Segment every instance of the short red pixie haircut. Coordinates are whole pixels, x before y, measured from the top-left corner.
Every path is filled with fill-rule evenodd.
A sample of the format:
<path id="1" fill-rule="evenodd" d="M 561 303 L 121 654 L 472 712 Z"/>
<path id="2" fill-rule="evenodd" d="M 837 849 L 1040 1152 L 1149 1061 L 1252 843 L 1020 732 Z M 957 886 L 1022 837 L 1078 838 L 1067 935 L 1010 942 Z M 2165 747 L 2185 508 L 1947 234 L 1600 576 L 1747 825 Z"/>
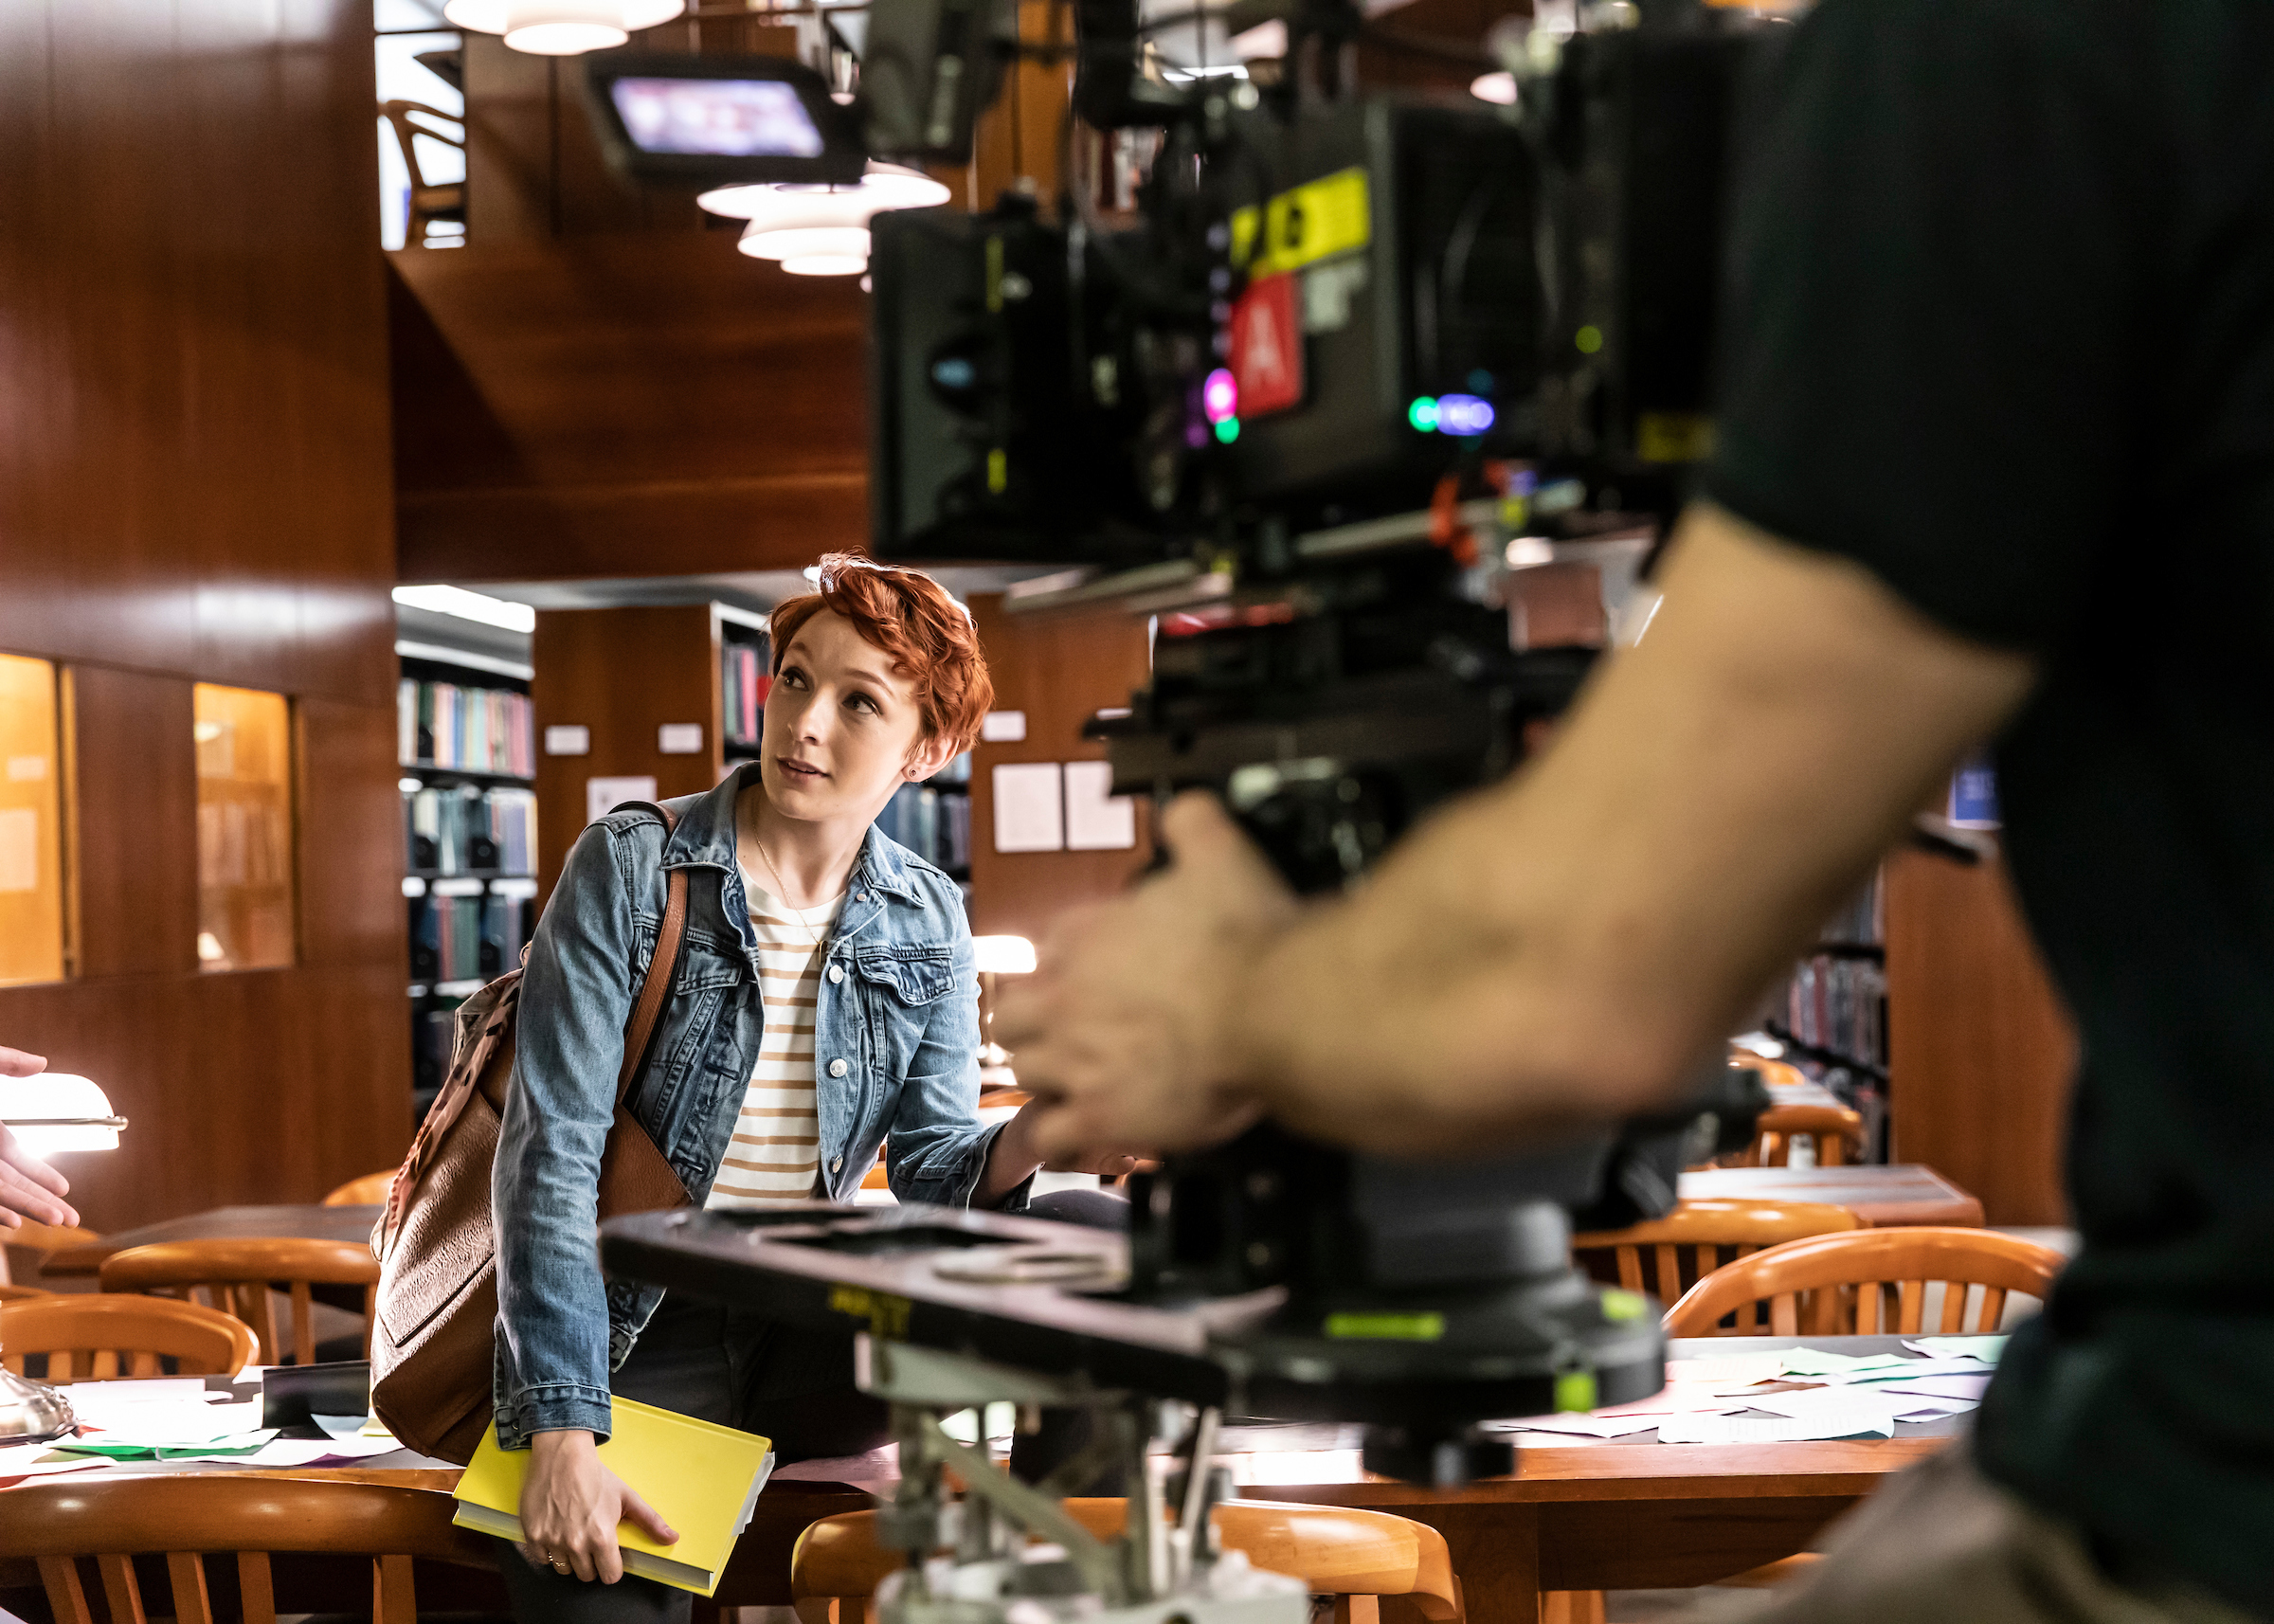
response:
<path id="1" fill-rule="evenodd" d="M 778 676 L 789 646 L 805 623 L 825 609 L 844 617 L 865 641 L 891 657 L 896 671 L 911 681 L 927 737 L 952 740 L 957 752 L 970 749 L 995 696 L 991 678 L 968 611 L 933 579 L 917 571 L 876 564 L 853 553 L 829 553 L 820 559 L 818 590 L 779 603 L 769 616 L 774 673 Z"/>

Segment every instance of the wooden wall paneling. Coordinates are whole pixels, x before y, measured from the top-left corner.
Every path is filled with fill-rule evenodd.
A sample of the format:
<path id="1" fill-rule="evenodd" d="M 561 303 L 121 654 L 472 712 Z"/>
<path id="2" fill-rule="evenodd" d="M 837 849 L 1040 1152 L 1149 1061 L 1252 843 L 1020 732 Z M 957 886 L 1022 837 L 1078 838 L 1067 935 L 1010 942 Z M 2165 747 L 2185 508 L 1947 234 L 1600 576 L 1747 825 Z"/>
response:
<path id="1" fill-rule="evenodd" d="M 1098 709 L 1127 705 L 1131 692 L 1149 680 L 1147 625 L 1142 618 L 1102 615 L 1038 622 L 1005 615 L 1000 594 L 982 594 L 970 600 L 975 622 L 996 687 L 996 709 L 1026 713 L 1026 738 L 1019 743 L 980 743 L 974 752 L 972 790 L 972 928 L 977 934 L 1017 934 L 1039 942 L 1056 915 L 1067 907 L 1117 894 L 1149 858 L 1149 815 L 1144 802 L 1138 807 L 1138 847 L 1128 851 L 1002 854 L 994 848 L 992 769 L 1003 764 L 1104 760 L 1104 746 L 1080 738 L 1081 727 Z"/>
<path id="2" fill-rule="evenodd" d="M 158 13 L 128 0 L 27 0 L 0 10 L 0 646 L 65 663 L 80 980 L 0 990 L 0 1039 L 99 1078 L 134 1123 L 117 1153 L 72 1160 L 89 1221 L 107 1229 L 228 1201 L 314 1195 L 400 1152 L 407 1131 L 408 1078 L 391 752 L 370 749 L 393 699 L 388 340 L 376 232 L 370 8 L 358 0 L 182 0 Z M 290 969 L 208 975 L 196 970 L 195 790 L 189 693 L 198 679 L 283 693 L 304 707 L 301 897 L 323 911 Z"/>
<path id="3" fill-rule="evenodd" d="M 403 580 L 461 582 L 697 573 L 801 567 L 825 549 L 860 546 L 867 538 L 863 299 L 853 279 L 796 278 L 736 253 L 731 232 L 609 236 L 399 253 L 389 257 L 405 291 L 395 301 L 394 373 L 399 559 Z"/>
<path id="4" fill-rule="evenodd" d="M 1887 860 L 1886 903 L 1893 1157 L 1930 1165 L 1981 1199 L 1992 1224 L 2053 1225 L 2069 1221 L 2061 1180 L 2067 1107 L 2078 1053 L 2074 1029 L 2033 943 L 2002 862 L 1969 869 L 1921 853 L 1900 852 Z"/>
<path id="5" fill-rule="evenodd" d="M 548 898 L 586 819 L 587 778 L 653 775 L 663 799 L 713 788 L 719 699 L 715 625 L 708 604 L 653 607 L 539 611 L 532 640 L 532 697 L 540 745 L 537 777 L 540 904 Z M 658 748 L 660 724 L 696 722 L 705 728 L 704 749 L 694 755 L 663 755 Z M 590 730 L 590 754 L 554 757 L 541 750 L 545 728 L 577 724 Z"/>
<path id="6" fill-rule="evenodd" d="M 191 683 L 188 680 L 89 666 L 69 666 L 63 673 L 73 741 L 72 830 L 79 901 L 78 974 L 87 978 L 198 971 L 194 945 L 198 927 L 197 808 Z"/>
<path id="7" fill-rule="evenodd" d="M 400 886 L 406 860 L 394 711 L 344 705 L 314 697 L 296 706 L 296 835 L 298 847 L 300 962 L 311 965 L 407 964 L 406 919 Z"/>

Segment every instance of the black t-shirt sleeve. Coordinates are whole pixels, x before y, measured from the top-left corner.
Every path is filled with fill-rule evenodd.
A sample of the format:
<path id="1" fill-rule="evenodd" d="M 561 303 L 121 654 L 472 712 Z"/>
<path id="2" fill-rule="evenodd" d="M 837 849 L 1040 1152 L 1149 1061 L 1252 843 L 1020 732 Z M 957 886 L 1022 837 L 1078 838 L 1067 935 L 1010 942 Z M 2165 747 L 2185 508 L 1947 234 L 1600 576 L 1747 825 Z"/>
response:
<path id="1" fill-rule="evenodd" d="M 1857 559 L 1936 621 L 1980 641 L 2027 648 L 2051 643 L 2077 611 L 2117 521 L 2125 461 L 2144 449 L 2134 443 L 2142 246 L 2155 239 L 2136 119 L 2107 45 L 2123 27 L 2105 0 L 1828 0 L 1797 28 L 1771 79 L 1741 168 L 1724 280 L 1718 444 L 1706 493 L 1741 516 L 1793 542 Z"/>

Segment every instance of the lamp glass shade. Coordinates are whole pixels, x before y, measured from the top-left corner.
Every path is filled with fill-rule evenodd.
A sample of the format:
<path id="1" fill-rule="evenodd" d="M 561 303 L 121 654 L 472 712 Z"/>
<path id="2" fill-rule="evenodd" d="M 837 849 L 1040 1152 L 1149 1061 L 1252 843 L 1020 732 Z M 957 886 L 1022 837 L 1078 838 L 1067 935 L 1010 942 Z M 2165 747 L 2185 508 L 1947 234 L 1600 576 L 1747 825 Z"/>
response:
<path id="1" fill-rule="evenodd" d="M 0 1121 L 9 1124 L 26 1148 L 42 1157 L 54 1153 L 116 1149 L 118 1136 L 117 1120 L 104 1092 L 88 1078 L 73 1074 L 46 1073 L 20 1078 L 0 1078 Z"/>
<path id="2" fill-rule="evenodd" d="M 507 45 L 535 54 L 564 55 L 623 45 L 629 33 L 661 25 L 684 14 L 686 0 L 449 0 L 443 9 L 444 20 L 458 27 L 505 36 Z M 567 43 L 574 36 L 566 31 L 549 35 L 545 30 L 555 25 L 582 25 L 587 44 Z"/>
<path id="3" fill-rule="evenodd" d="M 780 268 L 787 274 L 808 276 L 839 276 L 861 274 L 867 270 L 867 258 L 848 255 L 823 254 L 804 254 L 780 260 Z"/>
<path id="4" fill-rule="evenodd" d="M 709 212 L 771 226 L 821 210 L 832 210 L 844 224 L 865 224 L 871 215 L 882 209 L 930 207 L 948 202 L 952 194 L 946 185 L 914 169 L 871 161 L 858 186 L 838 187 L 769 184 L 749 184 L 715 188 L 697 196 L 698 205 Z"/>
<path id="5" fill-rule="evenodd" d="M 780 261 L 825 256 L 859 262 L 844 274 L 866 266 L 870 236 L 865 226 L 819 225 L 760 230 L 754 226 L 746 230 L 738 249 L 753 257 Z"/>

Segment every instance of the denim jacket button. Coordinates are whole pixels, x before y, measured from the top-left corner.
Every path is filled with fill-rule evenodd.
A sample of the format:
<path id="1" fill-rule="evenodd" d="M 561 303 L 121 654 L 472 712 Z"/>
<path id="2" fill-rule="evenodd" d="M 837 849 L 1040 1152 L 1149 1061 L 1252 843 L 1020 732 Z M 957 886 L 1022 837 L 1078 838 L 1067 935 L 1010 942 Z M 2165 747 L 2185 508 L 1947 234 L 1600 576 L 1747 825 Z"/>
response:
<path id="1" fill-rule="evenodd" d="M 831 1165 L 831 1172 L 840 1172 L 843 1164 L 843 1159 L 841 1155 L 833 1159 Z"/>
<path id="2" fill-rule="evenodd" d="M 831 1060 L 828 1067 L 828 1074 L 833 1077 L 842 1077 L 848 1073 L 848 1062 L 841 1058 Z"/>
<path id="3" fill-rule="evenodd" d="M 844 977 L 844 970 L 840 965 L 833 964 L 828 967 L 827 978 L 832 984 L 840 983 Z"/>

